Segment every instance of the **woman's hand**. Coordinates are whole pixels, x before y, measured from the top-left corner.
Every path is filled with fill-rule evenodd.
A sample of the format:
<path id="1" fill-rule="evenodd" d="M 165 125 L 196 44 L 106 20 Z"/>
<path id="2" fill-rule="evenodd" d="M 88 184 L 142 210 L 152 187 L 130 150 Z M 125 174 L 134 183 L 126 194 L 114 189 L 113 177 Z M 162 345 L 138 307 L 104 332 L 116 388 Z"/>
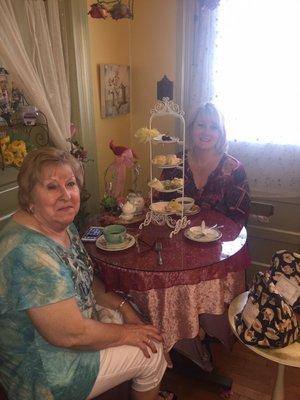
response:
<path id="1" fill-rule="evenodd" d="M 125 344 L 139 347 L 144 353 L 145 357 L 150 358 L 149 349 L 154 353 L 158 352 L 157 351 L 155 346 L 155 342 L 162 342 L 163 339 L 157 328 L 151 325 L 131 324 L 126 324 L 119 327 L 123 329 L 121 333 L 122 336 L 121 341 Z"/>

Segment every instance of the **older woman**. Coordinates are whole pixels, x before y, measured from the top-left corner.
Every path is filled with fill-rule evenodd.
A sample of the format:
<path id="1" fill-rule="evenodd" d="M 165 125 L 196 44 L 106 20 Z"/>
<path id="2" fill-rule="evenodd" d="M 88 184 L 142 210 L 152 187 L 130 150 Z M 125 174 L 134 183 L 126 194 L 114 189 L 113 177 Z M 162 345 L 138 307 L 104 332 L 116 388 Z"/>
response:
<path id="1" fill-rule="evenodd" d="M 198 109 L 192 122 L 188 128 L 187 133 L 188 150 L 186 154 L 185 171 L 185 195 L 195 199 L 195 203 L 201 206 L 214 209 L 226 215 L 241 225 L 245 224 L 248 218 L 250 206 L 249 188 L 245 171 L 241 163 L 231 156 L 226 153 L 227 143 L 223 117 L 212 103 L 208 103 Z M 175 177 L 179 177 L 182 172 L 177 169 L 169 169 L 164 171 L 162 179 L 171 179 Z"/>
<path id="2" fill-rule="evenodd" d="M 125 380 L 133 379 L 132 398 L 136 400 L 153 400 L 159 398 L 159 384 L 166 368 L 161 345 L 162 337 L 154 326 L 144 324 L 130 305 L 114 293 L 105 293 L 102 283 L 93 276 L 93 267 L 72 222 L 79 209 L 80 201 L 80 191 L 83 181 L 82 167 L 69 153 L 53 148 L 46 148 L 29 152 L 18 175 L 20 208 L 0 234 L 0 381 L 7 392 L 9 399 L 20 400 L 44 399 L 83 400 L 92 398 Z M 122 314 L 124 323 L 103 323 L 98 320 L 97 304 L 118 311 Z"/>

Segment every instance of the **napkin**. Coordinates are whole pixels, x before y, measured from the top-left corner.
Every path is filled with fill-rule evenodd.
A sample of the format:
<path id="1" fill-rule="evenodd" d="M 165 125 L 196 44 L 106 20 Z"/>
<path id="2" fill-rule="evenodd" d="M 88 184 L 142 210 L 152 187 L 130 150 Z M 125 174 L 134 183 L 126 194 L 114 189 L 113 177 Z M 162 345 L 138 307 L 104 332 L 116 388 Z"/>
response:
<path id="1" fill-rule="evenodd" d="M 208 227 L 207 228 L 205 222 L 203 219 L 201 225 L 201 229 L 200 231 L 202 235 L 209 236 L 214 236 L 216 235 L 216 231 L 212 228 Z"/>
<path id="2" fill-rule="evenodd" d="M 189 230 L 190 234 L 194 237 L 197 238 L 206 237 L 210 240 L 211 238 L 212 240 L 215 239 L 218 235 L 218 231 L 217 231 L 212 227 L 207 227 L 204 220 L 203 220 L 200 226 L 191 227 Z"/>

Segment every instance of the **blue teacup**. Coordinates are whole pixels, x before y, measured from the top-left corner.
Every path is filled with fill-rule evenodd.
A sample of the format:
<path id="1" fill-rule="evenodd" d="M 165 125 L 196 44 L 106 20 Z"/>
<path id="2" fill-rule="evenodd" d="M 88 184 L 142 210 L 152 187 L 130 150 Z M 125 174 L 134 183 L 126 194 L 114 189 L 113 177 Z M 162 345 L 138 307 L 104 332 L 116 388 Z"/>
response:
<path id="1" fill-rule="evenodd" d="M 117 244 L 122 243 L 125 241 L 126 237 L 126 230 L 125 226 L 121 225 L 113 224 L 115 225 L 110 225 L 106 226 L 103 230 L 104 237 L 107 242 L 108 243 L 113 244 Z"/>

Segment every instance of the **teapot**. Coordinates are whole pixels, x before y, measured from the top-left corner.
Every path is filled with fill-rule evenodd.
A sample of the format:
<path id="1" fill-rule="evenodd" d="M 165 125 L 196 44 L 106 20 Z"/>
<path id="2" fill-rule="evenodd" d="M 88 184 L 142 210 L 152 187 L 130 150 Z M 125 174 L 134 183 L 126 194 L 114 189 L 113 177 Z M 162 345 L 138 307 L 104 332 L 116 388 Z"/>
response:
<path id="1" fill-rule="evenodd" d="M 136 209 L 136 207 L 129 201 L 125 201 L 127 202 L 123 205 L 122 210 L 123 214 L 131 214 L 133 215 L 135 213 Z"/>
<path id="2" fill-rule="evenodd" d="M 145 203 L 144 199 L 141 194 L 132 192 L 128 194 L 127 199 L 135 208 L 135 212 L 139 214 L 143 211 Z"/>

